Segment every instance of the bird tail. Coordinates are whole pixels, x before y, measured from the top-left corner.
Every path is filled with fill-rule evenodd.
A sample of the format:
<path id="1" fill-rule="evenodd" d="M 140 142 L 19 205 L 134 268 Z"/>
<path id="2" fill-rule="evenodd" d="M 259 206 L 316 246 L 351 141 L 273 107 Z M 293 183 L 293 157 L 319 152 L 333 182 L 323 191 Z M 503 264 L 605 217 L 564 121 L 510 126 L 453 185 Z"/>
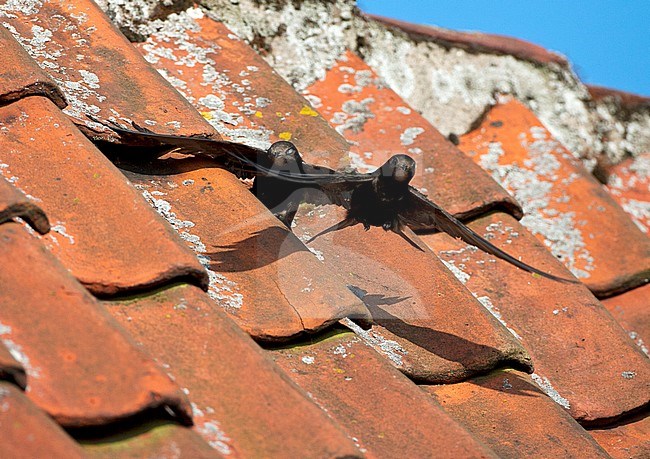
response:
<path id="1" fill-rule="evenodd" d="M 351 217 L 346 217 L 345 219 L 339 222 L 320 232 L 308 240 L 307 243 L 311 243 L 314 240 L 320 236 L 330 232 L 337 231 L 348 227 L 353 226 L 359 223 L 357 220 Z"/>

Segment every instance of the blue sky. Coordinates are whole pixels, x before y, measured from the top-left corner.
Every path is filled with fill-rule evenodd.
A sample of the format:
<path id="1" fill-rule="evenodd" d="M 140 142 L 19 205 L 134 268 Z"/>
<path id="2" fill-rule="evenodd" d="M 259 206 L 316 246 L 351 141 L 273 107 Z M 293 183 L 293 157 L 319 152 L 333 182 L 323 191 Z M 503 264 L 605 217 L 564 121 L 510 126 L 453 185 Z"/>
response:
<path id="1" fill-rule="evenodd" d="M 561 53 L 568 57 L 577 73 L 584 82 L 650 96 L 650 0 L 613 1 L 523 0 L 464 1 L 438 0 L 358 0 L 358 6 L 366 12 L 416 23 L 433 25 L 458 30 L 472 30 L 511 36 L 523 39 Z"/>

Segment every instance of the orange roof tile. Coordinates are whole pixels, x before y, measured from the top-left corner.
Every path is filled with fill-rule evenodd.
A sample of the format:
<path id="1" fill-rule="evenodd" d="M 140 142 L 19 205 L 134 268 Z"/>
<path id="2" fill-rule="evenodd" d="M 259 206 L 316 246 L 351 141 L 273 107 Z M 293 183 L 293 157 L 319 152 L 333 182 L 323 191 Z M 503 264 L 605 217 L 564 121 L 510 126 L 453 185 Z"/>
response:
<path id="1" fill-rule="evenodd" d="M 630 158 L 606 170 L 607 177 L 605 187 L 622 208 L 627 212 L 639 228 L 645 233 L 650 233 L 650 152 L 634 158 Z"/>
<path id="2" fill-rule="evenodd" d="M 19 389 L 8 383 L 0 381 L 0 427 L 2 431 L 2 439 L 0 443 L 0 456 L 7 458 L 20 458 L 55 457 L 75 459 L 87 457 L 76 442 L 69 437 L 61 427 L 48 416 L 36 407 Z"/>
<path id="3" fill-rule="evenodd" d="M 628 332 L 630 336 L 645 353 L 650 356 L 648 349 L 650 345 L 650 315 L 648 312 L 648 306 L 650 302 L 650 285 L 646 285 L 607 299 L 602 301 L 605 306 L 624 329 Z"/>
<path id="4" fill-rule="evenodd" d="M 240 329 L 200 290 L 191 286 L 178 286 L 139 299 L 119 302 L 105 302 L 109 310 L 132 334 L 169 372 L 193 401 L 194 429 L 221 453 L 238 457 L 338 457 L 358 454 L 354 446 L 322 412 L 314 407 L 303 394 L 287 381 L 286 377 Z"/>
<path id="5" fill-rule="evenodd" d="M 371 330 L 361 334 L 377 351 L 383 354 L 398 368 L 414 379 L 432 382 L 454 382 L 501 365 L 512 365 L 532 372 L 530 358 L 516 339 L 489 314 L 481 305 L 454 277 L 432 253 L 415 250 L 405 241 L 379 228 L 372 228 L 367 234 L 360 225 L 325 235 L 310 244 L 327 262 L 337 264 L 339 278 L 362 298 L 372 313 L 374 324 Z M 304 238 L 342 219 L 344 213 L 339 209 L 322 207 L 305 214 L 298 214 L 296 233 Z"/>
<path id="6" fill-rule="evenodd" d="M 468 218 L 496 209 L 505 211 L 519 217 L 523 215 L 518 203 L 495 182 L 423 118 L 382 82 L 372 69 L 357 56 L 348 51 L 324 77 L 306 89 L 308 96 L 316 108 L 349 143 L 354 165 L 364 171 L 380 166 L 392 155 L 402 153 L 411 155 L 418 162 L 413 185 L 428 194 L 429 198 L 459 218 Z M 467 177 L 472 177 L 471 186 L 467 184 Z"/>
<path id="7" fill-rule="evenodd" d="M 507 266 L 505 262 L 484 254 L 444 234 L 423 236 L 423 240 L 454 268 L 467 287 L 505 324 L 518 335 L 531 356 L 535 366 L 534 379 L 546 392 L 569 411 L 581 424 L 610 421 L 647 404 L 650 399 L 647 384 L 650 377 L 650 361 L 638 351 L 628 337 L 605 309 L 583 285 L 560 283 Z M 514 257 L 534 261 L 541 269 L 559 274 L 563 268 L 542 244 L 508 214 L 492 214 L 468 224 L 472 229 L 498 246 L 505 247 Z"/>
<path id="8" fill-rule="evenodd" d="M 59 87 L 34 61 L 19 43 L 15 40 L 7 29 L 0 27 L 0 101 L 4 104 L 32 95 L 41 95 L 49 98 L 60 108 L 64 108 L 67 104 L 64 95 Z"/>
<path id="9" fill-rule="evenodd" d="M 488 375 L 457 384 L 433 386 L 420 386 L 426 391 L 433 395 L 446 411 L 478 438 L 493 449 L 495 453 L 501 457 L 573 457 L 608 458 L 607 454 L 575 420 L 557 404 L 547 397 L 529 377 L 514 371 L 498 371 Z"/>
<path id="10" fill-rule="evenodd" d="M 546 64 L 554 63 L 563 66 L 568 66 L 567 58 L 557 53 L 551 52 L 542 47 L 520 39 L 499 35 L 476 32 L 460 32 L 431 26 L 409 23 L 390 18 L 373 15 L 366 15 L 371 19 L 402 30 L 415 38 L 424 38 L 435 42 L 443 46 L 452 46 L 478 52 L 511 55 L 520 59 Z"/>
<path id="11" fill-rule="evenodd" d="M 50 76 L 64 93 L 68 103 L 65 112 L 83 122 L 89 123 L 85 115 L 92 114 L 106 119 L 112 117 L 137 118 L 141 120 L 153 120 L 160 131 L 173 132 L 185 135 L 214 133 L 181 95 L 171 91 L 166 98 L 160 98 L 161 88 L 169 88 L 169 84 L 146 62 L 92 0 L 73 0 L 75 1 L 31 2 L 27 8 L 12 2 L 3 6 L 3 24 L 30 55 Z"/>
<path id="12" fill-rule="evenodd" d="M 0 310 L 1 340 L 13 351 L 27 371 L 27 394 L 32 401 L 59 423 L 68 427 L 94 426 L 121 420 L 145 410 L 168 407 L 182 422 L 191 422 L 191 409 L 185 395 L 145 355 L 135 349 L 131 341 L 109 317 L 93 297 L 74 280 L 63 266 L 45 248 L 37 239 L 30 235 L 19 224 L 0 224 L 0 251 L 3 259 L 12 260 L 12 264 L 0 270 L 1 302 L 3 306 Z M 39 282 L 34 282 L 35 266 L 38 271 Z"/>
<path id="13" fill-rule="evenodd" d="M 326 268 L 231 174 L 209 162 L 194 161 L 187 164 L 164 166 L 172 170 L 162 175 L 156 174 L 156 165 L 148 166 L 148 174 L 126 173 L 132 181 L 176 228 L 201 259 L 210 276 L 209 295 L 249 333 L 258 340 L 283 340 L 306 331 L 314 332 L 346 316 L 368 317 L 366 307 L 340 283 L 336 282 Z M 313 281 L 315 272 L 319 272 L 318 281 Z"/>
<path id="14" fill-rule="evenodd" d="M 41 97 L 30 97 L 0 108 L 0 124 L 7 129 L 0 131 L 0 160 L 5 166 L 0 172 L 26 193 L 34 197 L 51 219 L 52 231 L 42 239 L 81 282 L 95 294 L 106 295 L 135 290 L 158 285 L 176 278 L 193 279 L 199 285 L 207 285 L 207 275 L 198 261 L 115 167 L 99 152 L 49 100 Z M 148 250 L 148 241 L 158 240 L 155 251 Z"/>
<path id="15" fill-rule="evenodd" d="M 590 430 L 590 433 L 601 446 L 615 459 L 640 459 L 647 458 L 650 451 L 650 416 L 645 416 L 628 423 L 605 430 Z"/>
<path id="16" fill-rule="evenodd" d="M 492 108 L 475 130 L 462 137 L 460 148 L 485 169 L 524 205 L 525 216 L 521 222 L 542 240 L 559 259 L 598 296 L 607 296 L 646 283 L 650 275 L 650 239 L 643 235 L 595 179 L 585 170 L 524 105 L 513 99 Z"/>
<path id="17" fill-rule="evenodd" d="M 41 234 L 46 234 L 50 229 L 50 225 L 47 216 L 38 205 L 13 186 L 5 179 L 0 176 L 0 224 L 7 222 L 17 217 L 24 220 L 35 230 Z M 0 168 L 5 168 L 9 166 L 4 164 L 0 164 Z"/>
<path id="18" fill-rule="evenodd" d="M 351 333 L 342 333 L 306 345 L 276 350 L 272 352 L 274 359 L 294 381 L 304 389 L 317 404 L 342 426 L 346 432 L 369 457 L 427 457 L 435 450 L 435 457 L 493 457 L 492 453 L 453 421 L 415 385 L 398 372 L 393 369 L 357 337 Z"/>

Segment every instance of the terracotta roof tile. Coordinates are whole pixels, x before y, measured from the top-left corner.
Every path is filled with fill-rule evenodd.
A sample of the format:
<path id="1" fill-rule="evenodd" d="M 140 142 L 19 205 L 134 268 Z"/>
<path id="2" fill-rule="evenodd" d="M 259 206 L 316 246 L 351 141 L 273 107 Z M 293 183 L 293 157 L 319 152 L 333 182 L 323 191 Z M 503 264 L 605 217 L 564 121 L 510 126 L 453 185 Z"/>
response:
<path id="1" fill-rule="evenodd" d="M 112 459 L 171 458 L 214 459 L 225 457 L 212 447 L 191 429 L 174 424 L 159 421 L 144 424 L 133 430 L 103 437 L 99 440 L 92 440 L 82 439 L 81 442 L 85 453 L 90 457 L 98 459 Z"/>
<path id="2" fill-rule="evenodd" d="M 31 2 L 28 7 L 21 6 L 19 2 L 7 2 L 0 11 L 4 26 L 11 31 L 15 38 L 62 89 L 69 104 L 64 112 L 82 121 L 87 121 L 85 114 L 90 113 L 102 118 L 121 117 L 153 121 L 159 131 L 174 132 L 185 135 L 214 133 L 181 95 L 171 91 L 166 98 L 160 97 L 161 88 L 169 88 L 168 84 L 139 54 L 92 0 L 75 0 L 71 1 Z"/>
<path id="3" fill-rule="evenodd" d="M 173 175 L 151 175 L 128 173 L 129 178 L 145 193 L 157 208 L 164 207 L 166 216 L 201 258 L 210 275 L 209 295 L 246 331 L 258 340 L 282 340 L 306 331 L 314 332 L 346 316 L 365 317 L 369 315 L 365 306 L 318 261 L 291 232 L 286 229 L 232 174 L 200 160 L 185 173 L 171 166 Z M 149 171 L 156 170 L 154 165 L 149 167 Z M 314 273 L 320 273 L 316 279 Z"/>
<path id="4" fill-rule="evenodd" d="M 492 457 L 491 452 L 455 423 L 414 384 L 388 365 L 360 339 L 351 333 L 341 333 L 306 345 L 280 349 L 272 352 L 275 360 L 295 382 L 308 392 L 313 400 L 346 430 L 348 435 L 352 437 L 364 453 L 371 457 L 429 457 L 435 449 L 435 457 Z"/>
<path id="5" fill-rule="evenodd" d="M 421 387 L 434 396 L 448 413 L 483 442 L 488 445 L 501 457 L 535 457 L 574 458 L 578 457 L 605 458 L 610 457 L 577 422 L 557 404 L 544 394 L 529 377 L 515 371 L 498 371 L 483 377 L 469 380 L 460 384 Z"/>
<path id="6" fill-rule="evenodd" d="M 5 380 L 13 383 L 23 389 L 26 387 L 26 373 L 24 367 L 18 362 L 15 359 L 0 339 L 0 380 Z"/>
<path id="7" fill-rule="evenodd" d="M 174 233 L 147 204 L 116 169 L 47 98 L 29 97 L 0 108 L 0 146 L 0 162 L 4 164 L 0 171 L 4 176 L 36 200 L 50 218 L 53 230 L 42 239 L 80 281 L 95 294 L 105 295 L 153 286 L 179 278 L 193 278 L 199 285 L 207 284 L 207 275 L 198 261 Z M 148 250 L 151 240 L 157 240 L 155 251 Z"/>
<path id="8" fill-rule="evenodd" d="M 192 9 L 177 16 L 176 20 L 169 19 L 166 26 L 138 46 L 147 60 L 167 77 L 178 90 L 182 92 L 223 137 L 267 149 L 271 142 L 282 139 L 292 141 L 307 160 L 338 168 L 340 156 L 348 153 L 347 143 L 340 136 L 332 136 L 325 120 L 310 108 L 309 104 L 254 51 L 221 23 L 204 16 L 200 9 Z M 342 164 L 348 161 L 346 156 Z"/>
<path id="9" fill-rule="evenodd" d="M 174 384 L 142 353 L 134 348 L 131 342 L 94 299 L 45 248 L 38 240 L 17 224 L 0 225 L 1 259 L 12 260 L 12 264 L 0 270 L 1 300 L 0 319 L 3 343 L 16 354 L 27 371 L 27 394 L 32 401 L 61 424 L 70 427 L 96 426 L 121 420 L 145 410 L 167 407 L 183 422 L 190 422 L 191 410 L 188 402 L 178 387 Z M 39 282 L 34 282 L 34 269 L 38 270 Z"/>
<path id="10" fill-rule="evenodd" d="M 326 415 L 315 407 L 288 381 L 286 377 L 240 329 L 200 290 L 191 286 L 180 286 L 131 301 L 105 303 L 110 311 L 157 360 L 162 363 L 188 394 L 193 403 L 195 430 L 222 453 L 242 457 L 337 457 L 358 455 L 356 448 L 328 419 Z M 181 344 L 177 337 L 183 337 Z"/>
<path id="11" fill-rule="evenodd" d="M 0 224 L 11 220 L 18 217 L 24 220 L 35 230 L 41 234 L 46 234 L 50 229 L 50 225 L 47 217 L 41 208 L 6 180 L 0 176 Z M 0 168 L 3 168 L 3 163 Z"/>
<path id="12" fill-rule="evenodd" d="M 350 144 L 355 166 L 364 171 L 379 166 L 394 154 L 405 153 L 415 158 L 419 166 L 412 184 L 429 195 L 430 199 L 460 218 L 469 218 L 494 209 L 503 210 L 519 217 L 523 215 L 517 202 L 422 117 L 382 82 L 380 78 L 356 55 L 348 51 L 326 75 L 324 79 L 316 82 L 307 89 L 308 97 L 317 109 Z M 472 177 L 471 186 L 466 182 L 466 177 Z"/>
<path id="13" fill-rule="evenodd" d="M 650 315 L 648 312 L 648 305 L 650 301 L 650 285 L 646 285 L 607 299 L 602 301 L 605 306 L 631 337 L 647 355 L 650 355 L 648 348 L 650 347 Z"/>
<path id="14" fill-rule="evenodd" d="M 327 263 L 336 263 L 339 278 L 362 298 L 370 310 L 375 323 L 369 331 L 359 334 L 398 368 L 409 376 L 418 380 L 433 382 L 454 382 L 502 365 L 512 365 L 531 371 L 532 367 L 529 356 L 516 339 L 487 312 L 481 305 L 454 277 L 432 253 L 415 250 L 405 241 L 379 228 L 372 228 L 367 234 L 360 225 L 322 236 L 311 244 Z M 297 234 L 304 235 L 307 227 L 312 235 L 343 218 L 343 211 L 333 206 L 298 215 Z"/>
<path id="15" fill-rule="evenodd" d="M 634 158 L 630 158 L 606 170 L 607 177 L 605 186 L 607 190 L 619 204 L 631 217 L 640 229 L 645 233 L 650 233 L 650 153 L 646 153 Z"/>
<path id="16" fill-rule="evenodd" d="M 489 111 L 478 128 L 462 137 L 460 148 L 487 170 L 523 204 L 526 214 L 521 223 L 535 233 L 572 271 L 579 278 L 598 296 L 607 296 L 646 283 L 650 275 L 650 241 L 632 222 L 601 186 L 542 125 L 532 112 L 514 99 L 496 106 Z"/>
<path id="17" fill-rule="evenodd" d="M 650 97 L 635 94 L 611 88 L 593 85 L 586 85 L 590 96 L 597 102 L 610 100 L 618 104 L 623 108 L 631 110 L 637 109 L 645 107 L 650 107 Z"/>
<path id="18" fill-rule="evenodd" d="M 371 19 L 382 23 L 388 26 L 397 27 L 415 38 L 422 38 L 433 41 L 443 46 L 453 46 L 471 51 L 510 55 L 525 60 L 547 64 L 553 63 L 563 66 L 568 66 L 567 58 L 557 53 L 552 52 L 542 47 L 523 40 L 506 36 L 476 32 L 460 32 L 431 26 L 414 24 L 374 15 L 366 15 Z"/>
<path id="19" fill-rule="evenodd" d="M 650 417 L 646 416 L 644 418 L 609 429 L 605 430 L 591 430 L 590 433 L 607 452 L 615 459 L 640 459 L 647 458 L 650 453 Z"/>
<path id="20" fill-rule="evenodd" d="M 534 379 L 546 392 L 567 409 L 575 419 L 585 424 L 610 421 L 646 405 L 650 399 L 646 384 L 650 376 L 650 361 L 637 349 L 617 323 L 585 286 L 557 282 L 524 272 L 453 239 L 446 234 L 424 235 L 423 240 L 451 266 L 475 296 L 521 338 L 522 343 L 530 353 L 535 367 Z M 478 234 L 488 238 L 497 246 L 504 247 L 516 258 L 531 260 L 542 270 L 561 275 L 564 268 L 520 223 L 507 214 L 492 214 L 468 224 Z"/>
<path id="21" fill-rule="evenodd" d="M 31 95 L 41 95 L 49 98 L 60 108 L 64 108 L 67 104 L 64 95 L 56 84 L 31 58 L 28 54 L 4 27 L 0 27 L 0 102 L 4 104 Z"/>
<path id="22" fill-rule="evenodd" d="M 82 458 L 87 457 L 79 446 L 48 416 L 37 408 L 21 391 L 11 384 L 0 381 L 0 428 L 2 432 L 2 441 L 0 441 L 0 456 L 5 458 L 28 459 L 41 457 L 62 458 Z"/>

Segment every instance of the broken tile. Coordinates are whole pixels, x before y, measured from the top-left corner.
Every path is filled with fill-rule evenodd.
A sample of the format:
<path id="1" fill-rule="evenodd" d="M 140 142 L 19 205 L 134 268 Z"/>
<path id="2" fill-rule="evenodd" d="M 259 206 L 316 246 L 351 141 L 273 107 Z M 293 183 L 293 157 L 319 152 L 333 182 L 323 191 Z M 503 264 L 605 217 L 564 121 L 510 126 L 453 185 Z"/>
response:
<path id="1" fill-rule="evenodd" d="M 271 352 L 277 364 L 332 418 L 339 423 L 360 449 L 370 457 L 429 457 L 435 449 L 435 457 L 492 457 L 492 453 L 454 422 L 446 413 L 412 382 L 392 368 L 360 339 L 352 333 L 339 331 L 331 336 L 319 339 L 308 344 L 277 349 Z"/>
<path id="2" fill-rule="evenodd" d="M 602 300 L 603 305 L 608 309 L 613 316 L 628 333 L 631 339 L 636 342 L 643 352 L 650 357 L 650 353 L 648 349 L 650 346 L 650 316 L 649 312 L 650 298 L 650 285 L 645 285 L 616 296 Z"/>
<path id="3" fill-rule="evenodd" d="M 528 351 L 535 366 L 534 381 L 553 399 L 568 410 L 573 417 L 584 425 L 618 418 L 647 404 L 650 398 L 646 383 L 650 377 L 650 361 L 635 346 L 618 324 L 584 285 L 559 282 L 528 273 L 443 234 L 422 236 L 425 241 L 457 275 L 474 295 L 506 326 L 521 338 L 521 342 Z M 469 224 L 470 228 L 513 256 L 546 272 L 564 277 L 569 276 L 565 268 L 518 221 L 506 214 L 492 214 Z"/>
<path id="4" fill-rule="evenodd" d="M 100 459 L 178 458 L 183 457 L 198 459 L 221 458 L 225 456 L 218 452 L 217 444 L 213 448 L 195 432 L 189 428 L 166 422 L 159 421 L 157 422 L 149 422 L 138 426 L 132 430 L 104 436 L 97 440 L 81 440 L 84 452 L 90 457 Z"/>
<path id="5" fill-rule="evenodd" d="M 26 387 L 26 373 L 24 367 L 18 362 L 14 358 L 4 344 L 0 340 L 0 380 L 12 382 L 23 389 Z"/>
<path id="6" fill-rule="evenodd" d="M 98 295 L 108 295 L 141 289 L 173 281 L 178 278 L 192 279 L 199 285 L 207 285 L 207 274 L 192 252 L 188 250 L 172 229 L 153 211 L 116 168 L 100 153 L 48 99 L 41 97 L 30 97 L 0 108 L 0 173 L 16 187 L 32 198 L 49 216 L 53 230 L 42 238 L 51 250 L 89 290 Z"/>
<path id="7" fill-rule="evenodd" d="M 598 296 L 609 296 L 646 283 L 650 275 L 650 239 L 640 231 L 589 172 L 560 144 L 553 137 L 529 109 L 516 100 L 507 100 L 488 111 L 478 128 L 462 137 L 460 147 L 517 198 L 524 207 L 525 215 L 520 222 L 531 231 L 583 282 Z"/>
<path id="8" fill-rule="evenodd" d="M 223 454 L 239 457 L 355 457 L 359 454 L 354 446 L 337 427 L 296 388 L 251 339 L 240 330 L 207 295 L 195 287 L 183 285 L 131 300 L 105 303 L 111 313 L 167 370 L 193 401 L 194 429 Z"/>
<path id="9" fill-rule="evenodd" d="M 77 443 L 65 433 L 66 432 L 48 416 L 36 407 L 21 391 L 11 384 L 0 381 L 0 431 L 2 431 L 2 441 L 0 441 L 0 457 L 7 458 L 70 458 L 70 459 L 87 457 Z"/>
<path id="10" fill-rule="evenodd" d="M 568 65 L 566 58 L 561 54 L 550 51 L 542 47 L 523 40 L 511 37 L 493 34 L 487 34 L 479 32 L 469 32 L 450 30 L 432 26 L 415 24 L 375 15 L 366 15 L 371 19 L 391 27 L 396 27 L 413 37 L 433 41 L 447 48 L 452 47 L 464 49 L 471 52 L 479 52 L 508 55 L 524 60 L 548 64 Z"/>
<path id="11" fill-rule="evenodd" d="M 541 391 L 529 377 L 515 371 L 507 370 L 493 373 L 457 384 L 429 386 L 420 386 L 437 400 L 448 413 L 470 432 L 487 445 L 500 457 L 505 458 L 534 457 L 559 458 L 574 458 L 578 457 L 605 458 L 610 457 L 574 419 Z"/>
<path id="12" fill-rule="evenodd" d="M 630 158 L 618 164 L 607 169 L 606 189 L 618 203 L 630 216 L 639 228 L 645 233 L 650 233 L 650 153 L 646 153 L 635 158 Z"/>
<path id="13" fill-rule="evenodd" d="M 374 323 L 370 331 L 356 330 L 364 339 L 408 376 L 416 380 L 434 382 L 455 382 L 502 365 L 512 365 L 532 372 L 532 366 L 529 356 L 515 337 L 509 332 L 457 281 L 449 270 L 430 252 L 419 251 L 400 238 L 379 228 L 371 228 L 367 233 L 358 225 L 337 232 L 324 235 L 309 245 L 326 262 L 336 266 L 339 279 L 362 298 L 372 314 Z M 329 226 L 342 218 L 342 211 L 331 206 L 318 208 L 306 213 L 298 213 L 296 232 L 303 239 Z"/>
<path id="14" fill-rule="evenodd" d="M 5 104 L 21 98 L 33 95 L 41 95 L 49 98 L 60 108 L 64 108 L 67 104 L 62 92 L 56 84 L 36 63 L 4 27 L 0 27 L 0 103 Z"/>
<path id="15" fill-rule="evenodd" d="M 496 209 L 508 212 L 518 217 L 523 215 L 518 203 L 490 177 L 468 158 L 394 92 L 384 84 L 377 74 L 356 55 L 347 51 L 324 78 L 307 88 L 308 99 L 329 122 L 350 144 L 352 164 L 363 172 L 373 170 L 395 154 L 407 154 L 417 161 L 416 175 L 411 183 L 435 202 L 459 218 L 468 218 Z M 467 177 L 472 177 L 468 184 Z"/>
<path id="16" fill-rule="evenodd" d="M 645 416 L 608 429 L 595 429 L 588 431 L 598 443 L 615 459 L 643 459 L 650 456 L 650 416 Z"/>
<path id="17" fill-rule="evenodd" d="M 168 379 L 147 356 L 134 348 L 130 340 L 87 291 L 81 286 L 43 245 L 20 225 L 10 223 L 0 226 L 0 259 L 13 260 L 0 271 L 0 339 L 27 371 L 26 395 L 40 408 L 62 425 L 68 427 L 97 426 L 122 420 L 146 410 L 166 409 L 184 423 L 191 423 L 191 409 L 187 400 L 178 387 Z M 38 273 L 38 282 L 34 282 L 35 269 Z"/>
<path id="18" fill-rule="evenodd" d="M 142 57 L 92 0 L 56 0 L 45 2 L 30 2 L 26 7 L 19 2 L 6 2 L 0 9 L 0 18 L 3 24 L 30 55 L 63 91 L 69 104 L 64 112 L 83 123 L 89 123 L 85 115 L 90 114 L 106 119 L 111 117 L 144 120 L 149 120 L 160 131 L 185 135 L 200 134 L 210 134 L 214 132 L 189 105 L 185 99 L 174 91 L 169 91 L 170 86 Z"/>
<path id="19" fill-rule="evenodd" d="M 181 236 L 197 254 L 210 275 L 209 295 L 250 335 L 259 340 L 285 340 L 300 333 L 316 331 L 344 317 L 370 317 L 367 309 L 344 285 L 336 281 L 335 276 L 230 173 L 206 161 L 189 160 L 166 166 L 148 165 L 142 168 L 146 173 L 127 172 L 128 176 L 157 210 L 178 230 Z M 171 159 L 161 163 L 175 162 Z"/>
<path id="20" fill-rule="evenodd" d="M 24 220 L 35 230 L 41 234 L 46 234 L 50 229 L 50 225 L 47 216 L 39 206 L 13 186 L 5 179 L 0 176 L 0 224 L 10 221 L 17 217 Z"/>

